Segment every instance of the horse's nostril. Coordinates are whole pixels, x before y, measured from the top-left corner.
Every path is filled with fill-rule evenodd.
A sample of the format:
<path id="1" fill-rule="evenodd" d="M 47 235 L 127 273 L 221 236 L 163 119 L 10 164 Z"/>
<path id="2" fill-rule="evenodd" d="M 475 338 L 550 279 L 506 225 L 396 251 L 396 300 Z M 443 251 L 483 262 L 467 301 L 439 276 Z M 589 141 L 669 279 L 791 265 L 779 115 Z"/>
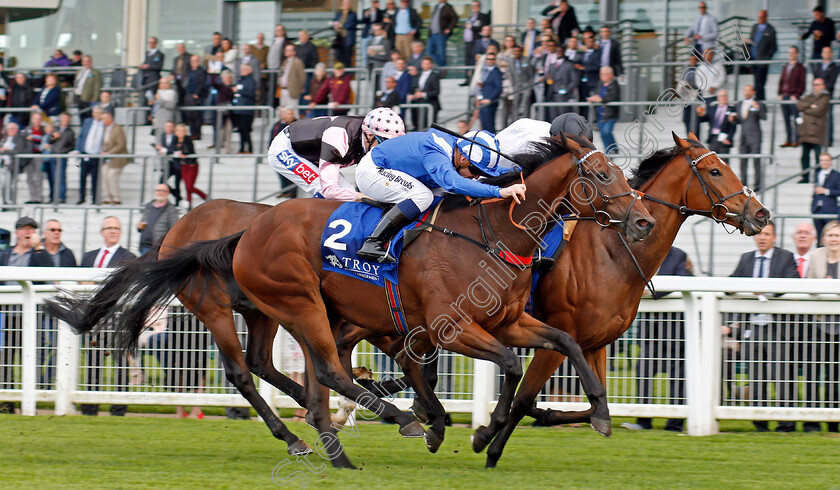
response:
<path id="1" fill-rule="evenodd" d="M 766 208 L 760 208 L 756 213 L 756 217 L 760 219 L 764 219 L 767 215 L 767 211 Z"/>
<path id="2" fill-rule="evenodd" d="M 647 220 L 643 219 L 639 219 L 636 223 L 639 229 L 647 229 L 651 227 L 651 223 Z"/>

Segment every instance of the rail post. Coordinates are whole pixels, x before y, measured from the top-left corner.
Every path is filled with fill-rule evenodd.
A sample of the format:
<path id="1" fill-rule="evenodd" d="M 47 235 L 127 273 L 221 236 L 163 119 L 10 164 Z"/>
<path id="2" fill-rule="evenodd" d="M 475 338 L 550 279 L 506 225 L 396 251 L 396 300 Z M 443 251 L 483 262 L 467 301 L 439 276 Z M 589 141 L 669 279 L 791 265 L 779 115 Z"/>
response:
<path id="1" fill-rule="evenodd" d="M 76 413 L 72 400 L 72 395 L 78 388 L 78 384 L 80 353 L 80 342 L 79 338 L 64 321 L 57 321 L 58 332 L 57 348 L 55 416 L 72 415 Z"/>
<path id="2" fill-rule="evenodd" d="M 32 282 L 27 280 L 19 281 L 22 288 L 22 348 L 21 352 L 22 370 L 22 387 L 21 410 L 22 415 L 32 416 L 36 415 L 36 375 L 37 357 L 36 352 L 37 336 L 36 301 Z"/>
<path id="3" fill-rule="evenodd" d="M 490 407 L 493 400 L 495 369 L 495 365 L 488 360 L 475 359 L 474 364 L 473 394 L 472 427 L 477 428 L 483 425 L 487 425 L 490 420 Z"/>

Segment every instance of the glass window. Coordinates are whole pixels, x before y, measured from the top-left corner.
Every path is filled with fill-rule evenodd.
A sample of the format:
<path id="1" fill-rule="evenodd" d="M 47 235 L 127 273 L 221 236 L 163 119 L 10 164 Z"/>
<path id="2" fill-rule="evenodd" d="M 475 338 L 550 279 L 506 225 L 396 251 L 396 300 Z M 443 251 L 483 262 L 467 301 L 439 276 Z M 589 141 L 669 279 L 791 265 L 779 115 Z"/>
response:
<path id="1" fill-rule="evenodd" d="M 237 4 L 238 10 L 236 33 L 237 38 L 233 41 L 237 43 L 246 42 L 251 43 L 255 41 L 257 33 L 261 32 L 265 35 L 267 44 L 273 39 L 275 11 L 276 5 L 272 2 L 241 2 Z"/>
<path id="2" fill-rule="evenodd" d="M 122 62 L 123 29 L 123 2 L 110 0 L 64 0 L 59 10 L 51 15 L 23 21 L 10 22 L 7 26 L 8 57 L 14 57 L 18 68 L 31 68 L 43 66 L 57 48 L 61 49 L 70 57 L 72 51 L 77 49 L 93 57 L 94 66 L 118 65 Z"/>
<path id="3" fill-rule="evenodd" d="M 219 3 L 205 0 L 148 0 L 147 15 L 147 31 L 149 36 L 155 36 L 159 38 L 161 49 L 165 52 L 168 68 L 172 65 L 168 62 L 176 57 L 175 48 L 178 43 L 184 42 L 188 52 L 195 54 L 203 54 L 205 47 L 211 44 L 211 34 L 218 30 Z"/>

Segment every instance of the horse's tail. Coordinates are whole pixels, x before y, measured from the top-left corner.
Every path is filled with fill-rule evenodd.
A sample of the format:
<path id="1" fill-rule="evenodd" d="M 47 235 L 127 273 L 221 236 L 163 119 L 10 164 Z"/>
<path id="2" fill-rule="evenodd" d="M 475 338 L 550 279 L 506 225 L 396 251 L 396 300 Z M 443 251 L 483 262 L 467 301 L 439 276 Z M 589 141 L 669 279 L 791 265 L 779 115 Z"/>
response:
<path id="1" fill-rule="evenodd" d="M 114 271 L 102 285 L 98 292 L 91 297 L 69 293 L 46 301 L 45 312 L 67 323 L 78 334 L 90 332 L 103 326 L 103 319 L 112 327 L 115 334 L 113 347 L 129 355 L 136 351 L 138 338 L 149 322 L 149 313 L 158 305 L 181 293 L 189 285 L 194 288 L 200 283 L 205 290 L 209 280 L 221 281 L 223 289 L 233 281 L 232 258 L 236 247 L 244 231 L 216 240 L 195 242 L 176 251 L 166 258 L 159 260 L 159 244 L 139 259 L 128 263 Z M 193 282 L 195 276 L 203 276 L 206 280 Z"/>

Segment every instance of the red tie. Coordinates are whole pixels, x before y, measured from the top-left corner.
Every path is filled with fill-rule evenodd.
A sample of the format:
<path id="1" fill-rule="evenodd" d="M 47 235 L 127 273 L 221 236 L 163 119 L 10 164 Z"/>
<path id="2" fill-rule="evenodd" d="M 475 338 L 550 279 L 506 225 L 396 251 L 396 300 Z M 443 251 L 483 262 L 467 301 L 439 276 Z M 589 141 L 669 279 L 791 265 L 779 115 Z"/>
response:
<path id="1" fill-rule="evenodd" d="M 800 278 L 804 278 L 804 264 L 805 260 L 802 256 L 797 259 L 797 270 L 800 277 Z"/>
<path id="2" fill-rule="evenodd" d="M 97 266 L 97 268 L 102 268 L 106 258 L 108 256 L 109 252 L 109 250 L 107 249 L 105 249 L 101 258 Z"/>

